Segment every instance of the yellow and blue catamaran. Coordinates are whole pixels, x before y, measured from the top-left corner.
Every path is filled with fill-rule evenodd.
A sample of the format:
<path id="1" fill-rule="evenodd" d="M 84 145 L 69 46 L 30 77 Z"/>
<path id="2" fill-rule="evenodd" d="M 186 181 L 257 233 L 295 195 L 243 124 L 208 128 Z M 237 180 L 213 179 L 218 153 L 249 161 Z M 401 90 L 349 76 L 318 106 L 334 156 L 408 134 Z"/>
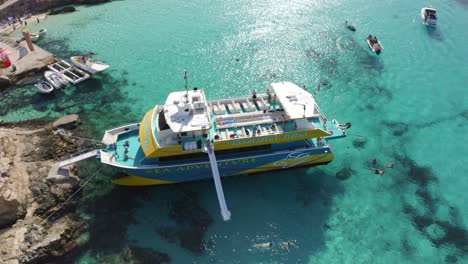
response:
<path id="1" fill-rule="evenodd" d="M 328 121 L 321 111 L 312 94 L 290 82 L 272 83 L 265 93 L 250 95 L 246 97 L 207 101 L 204 89 L 187 90 L 187 75 L 185 75 L 186 83 L 186 91 L 170 92 L 164 105 L 157 105 L 146 113 L 141 122 L 106 130 L 103 141 L 108 147 L 100 151 L 100 159 L 102 163 L 122 169 L 127 175 L 114 180 L 114 184 L 135 186 L 177 183 L 206 179 L 214 177 L 217 188 L 221 186 L 219 177 L 254 173 L 300 166 L 310 166 L 326 164 L 332 161 L 334 157 L 327 140 L 346 137 L 345 126 L 339 124 L 336 120 Z"/>

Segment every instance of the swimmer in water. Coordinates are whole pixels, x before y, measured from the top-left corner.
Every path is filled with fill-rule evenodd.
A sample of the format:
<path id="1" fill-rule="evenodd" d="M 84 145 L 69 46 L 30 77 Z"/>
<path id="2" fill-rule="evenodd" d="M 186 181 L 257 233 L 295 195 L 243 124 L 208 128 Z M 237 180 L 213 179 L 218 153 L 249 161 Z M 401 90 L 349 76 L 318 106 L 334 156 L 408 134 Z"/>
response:
<path id="1" fill-rule="evenodd" d="M 385 171 L 373 168 L 372 169 L 375 175 L 376 174 L 382 175 L 386 172 Z"/>
<path id="2" fill-rule="evenodd" d="M 287 250 L 288 252 L 290 251 L 290 247 L 292 246 L 298 248 L 298 246 L 293 243 L 294 242 L 288 241 L 286 242 L 281 242 L 280 246 L 282 247 L 280 248 Z"/>
<path id="3" fill-rule="evenodd" d="M 273 243 L 271 242 L 267 242 L 265 243 L 260 243 L 254 244 L 254 247 L 258 248 L 262 248 L 267 249 L 272 247 L 273 245 Z"/>

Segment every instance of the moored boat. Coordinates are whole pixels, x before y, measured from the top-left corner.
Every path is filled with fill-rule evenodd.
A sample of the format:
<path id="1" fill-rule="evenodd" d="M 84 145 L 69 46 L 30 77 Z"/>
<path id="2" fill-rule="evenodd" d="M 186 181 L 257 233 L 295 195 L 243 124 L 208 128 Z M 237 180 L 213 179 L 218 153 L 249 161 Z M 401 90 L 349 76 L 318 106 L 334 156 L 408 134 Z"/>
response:
<path id="1" fill-rule="evenodd" d="M 34 85 L 41 93 L 48 93 L 52 92 L 54 88 L 53 85 L 46 81 L 41 81 Z"/>
<path id="2" fill-rule="evenodd" d="M 36 33 L 29 33 L 30 38 L 32 42 L 35 42 L 39 40 L 40 35 Z"/>
<path id="3" fill-rule="evenodd" d="M 432 26 L 436 26 L 437 24 L 437 18 L 438 20 L 437 14 L 435 9 L 430 7 L 425 7 L 421 9 L 421 19 L 423 24 Z"/>
<path id="4" fill-rule="evenodd" d="M 67 81 L 61 73 L 50 71 L 45 71 L 44 76 L 49 83 L 56 89 L 59 89 L 67 85 L 68 83 Z"/>
<path id="5" fill-rule="evenodd" d="M 47 30 L 45 29 L 41 29 L 36 33 L 39 35 L 45 35 L 47 32 Z"/>
<path id="6" fill-rule="evenodd" d="M 87 55 L 82 55 L 84 56 L 74 56 L 70 58 L 71 62 L 77 67 L 92 74 L 98 73 L 103 71 L 110 67 L 109 65 L 103 62 L 94 60 Z"/>
<path id="7" fill-rule="evenodd" d="M 69 63 L 63 60 L 59 59 L 58 61 L 54 63 L 47 66 L 50 70 L 61 74 L 66 80 L 68 82 L 75 84 L 79 83 L 90 78 L 90 75 L 86 72 L 81 70 L 76 67 L 71 66 Z"/>
<path id="8" fill-rule="evenodd" d="M 376 36 L 369 35 L 366 41 L 369 47 L 372 51 L 378 55 L 385 50 L 384 49 L 384 48 L 380 41 L 376 38 Z"/>
<path id="9" fill-rule="evenodd" d="M 116 184 L 134 186 L 164 184 L 209 179 L 213 168 L 218 168 L 220 177 L 284 169 L 300 166 L 312 166 L 330 163 L 334 158 L 331 147 L 327 144 L 328 140 L 347 136 L 344 128 L 335 120 L 327 120 L 316 103 L 314 97 L 305 90 L 290 82 L 272 83 L 267 93 L 254 96 L 207 101 L 203 89 L 188 90 L 170 93 L 164 105 L 157 105 L 146 113 L 141 122 L 110 129 L 105 132 L 103 141 L 108 147 L 100 151 L 100 159 L 102 163 L 119 168 L 129 175 L 112 181 Z"/>

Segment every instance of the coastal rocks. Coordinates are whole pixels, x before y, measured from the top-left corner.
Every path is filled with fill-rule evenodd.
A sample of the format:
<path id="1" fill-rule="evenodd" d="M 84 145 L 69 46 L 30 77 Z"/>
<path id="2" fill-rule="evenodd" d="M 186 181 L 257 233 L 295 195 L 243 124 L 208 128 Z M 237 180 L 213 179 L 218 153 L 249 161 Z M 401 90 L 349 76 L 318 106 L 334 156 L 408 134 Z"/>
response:
<path id="1" fill-rule="evenodd" d="M 76 126 L 79 122 L 79 116 L 75 114 L 71 114 L 60 118 L 54 122 L 53 122 L 52 126 L 55 128 L 70 128 L 72 129 L 76 127 Z"/>
<path id="2" fill-rule="evenodd" d="M 84 223 L 75 221 L 67 217 L 59 219 L 50 225 L 41 225 L 42 218 L 34 217 L 28 219 L 19 221 L 11 228 L 0 234 L 0 240 L 3 242 L 0 245 L 0 263 L 44 263 L 47 258 L 60 256 L 76 247 L 75 237 L 83 227 L 85 227 Z"/>
<path id="3" fill-rule="evenodd" d="M 6 76 L 0 76 L 0 89 L 8 87 L 12 84 L 11 79 Z"/>
<path id="4" fill-rule="evenodd" d="M 71 6 L 66 6 L 61 8 L 55 9 L 53 9 L 49 11 L 48 15 L 55 15 L 64 13 L 68 13 L 76 11 L 76 8 Z"/>
<path id="5" fill-rule="evenodd" d="M 4 228 L 0 236 L 0 263 L 43 263 L 47 257 L 60 256 L 76 247 L 75 237 L 85 225 L 72 219 L 67 216 L 67 210 L 73 209 L 73 202 L 62 204 L 78 187 L 79 179 L 70 175 L 70 181 L 53 182 L 46 180 L 50 167 L 60 155 L 67 153 L 61 149 L 67 148 L 71 150 L 78 148 L 80 143 L 67 136 L 53 134 L 53 124 L 40 125 L 40 120 L 23 124 L 5 124 L 0 131 L 0 228 Z M 63 120 L 73 123 L 77 122 L 78 118 L 74 116 Z M 71 124 L 62 120 L 61 124 Z"/>

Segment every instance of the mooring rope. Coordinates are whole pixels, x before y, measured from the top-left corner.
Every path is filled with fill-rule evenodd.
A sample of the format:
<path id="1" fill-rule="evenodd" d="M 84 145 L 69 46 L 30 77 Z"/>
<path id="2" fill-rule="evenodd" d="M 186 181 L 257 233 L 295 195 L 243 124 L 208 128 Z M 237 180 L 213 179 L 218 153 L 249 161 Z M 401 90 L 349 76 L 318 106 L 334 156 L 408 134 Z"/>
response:
<path id="1" fill-rule="evenodd" d="M 100 172 L 101 168 L 99 168 L 94 175 L 93 175 L 86 180 L 84 184 L 77 189 L 72 195 L 59 206 L 57 210 L 55 210 L 44 219 L 41 223 L 42 226 L 52 215 L 53 215 L 61 209 L 62 209 L 64 205 L 72 199 L 83 187 L 87 185 L 90 181 L 91 180 Z"/>

